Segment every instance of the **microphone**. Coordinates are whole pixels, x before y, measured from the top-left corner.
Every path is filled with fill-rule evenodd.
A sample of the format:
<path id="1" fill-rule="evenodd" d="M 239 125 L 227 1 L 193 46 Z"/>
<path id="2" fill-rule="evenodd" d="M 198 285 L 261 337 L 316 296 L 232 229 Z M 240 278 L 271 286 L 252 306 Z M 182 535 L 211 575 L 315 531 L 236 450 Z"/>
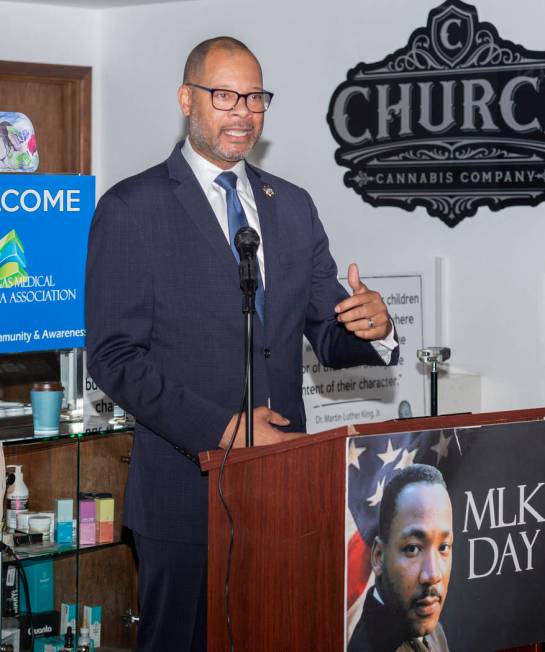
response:
<path id="1" fill-rule="evenodd" d="M 258 233 L 252 228 L 248 226 L 241 227 L 235 235 L 235 246 L 241 259 L 251 257 L 255 258 L 256 256 L 257 249 L 260 243 L 260 239 Z"/>
<path id="2" fill-rule="evenodd" d="M 252 227 L 246 226 L 239 229 L 235 235 L 234 243 L 240 257 L 239 271 L 240 277 L 240 285 L 243 292 L 246 297 L 255 297 L 255 293 L 258 285 L 257 256 L 257 249 L 260 243 L 260 239 L 258 234 Z"/>

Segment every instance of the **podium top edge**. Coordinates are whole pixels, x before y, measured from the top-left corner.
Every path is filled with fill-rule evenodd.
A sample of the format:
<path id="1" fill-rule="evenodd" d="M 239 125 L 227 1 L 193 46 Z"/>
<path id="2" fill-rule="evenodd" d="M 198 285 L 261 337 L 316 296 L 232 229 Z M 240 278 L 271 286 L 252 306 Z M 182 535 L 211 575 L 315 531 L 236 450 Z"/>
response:
<path id="1" fill-rule="evenodd" d="M 238 448 L 231 451 L 227 463 L 229 465 L 245 462 L 309 446 L 313 446 L 333 440 L 342 440 L 354 436 L 372 436 L 441 429 L 476 427 L 481 426 L 503 424 L 514 422 L 541 420 L 545 418 L 545 407 L 528 409 L 486 413 L 444 415 L 432 417 L 417 417 L 409 419 L 397 419 L 376 423 L 369 423 L 344 426 L 310 435 L 303 434 L 300 438 L 266 446 L 258 446 L 251 448 Z M 207 472 L 220 468 L 224 457 L 224 451 L 219 449 L 200 453 L 199 460 L 201 471 Z"/>

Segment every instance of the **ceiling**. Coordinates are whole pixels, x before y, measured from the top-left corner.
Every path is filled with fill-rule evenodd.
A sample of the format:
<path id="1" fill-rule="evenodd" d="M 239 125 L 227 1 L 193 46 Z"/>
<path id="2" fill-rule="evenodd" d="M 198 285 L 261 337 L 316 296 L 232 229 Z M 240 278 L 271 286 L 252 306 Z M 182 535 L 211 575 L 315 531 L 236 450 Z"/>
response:
<path id="1" fill-rule="evenodd" d="M 140 5 L 153 5 L 162 4 L 170 2 L 178 2 L 182 0 L 11 0 L 11 2 L 26 3 L 49 5 L 65 6 L 85 8 L 100 9 Z"/>

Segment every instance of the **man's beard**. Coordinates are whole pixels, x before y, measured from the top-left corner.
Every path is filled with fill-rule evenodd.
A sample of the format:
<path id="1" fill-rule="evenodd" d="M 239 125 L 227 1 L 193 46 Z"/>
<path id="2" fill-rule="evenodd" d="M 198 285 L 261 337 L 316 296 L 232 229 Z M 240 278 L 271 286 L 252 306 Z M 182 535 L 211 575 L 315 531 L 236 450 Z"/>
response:
<path id="1" fill-rule="evenodd" d="M 200 151 L 209 153 L 216 159 L 235 163 L 246 158 L 246 156 L 250 153 L 261 134 L 261 130 L 256 133 L 254 129 L 253 137 L 246 148 L 242 150 L 238 149 L 235 151 L 222 147 L 219 142 L 219 136 L 216 142 L 211 142 L 206 136 L 199 115 L 193 114 L 189 122 L 188 132 L 190 140 L 193 146 Z M 241 128 L 245 129 L 249 126 L 243 124 L 239 125 L 229 125 L 229 129 L 234 129 Z"/>
<path id="2" fill-rule="evenodd" d="M 438 597 L 443 604 L 443 599 L 440 593 L 435 587 L 431 586 L 422 587 L 422 591 L 417 595 L 412 597 L 409 605 L 405 604 L 387 575 L 383 575 L 380 582 L 377 582 L 378 591 L 390 615 L 391 622 L 396 624 L 397 633 L 401 640 L 407 640 L 431 633 L 430 631 L 424 633 L 418 630 L 417 623 L 412 621 L 408 616 L 410 610 L 414 608 L 414 604 L 417 600 L 428 596 Z"/>

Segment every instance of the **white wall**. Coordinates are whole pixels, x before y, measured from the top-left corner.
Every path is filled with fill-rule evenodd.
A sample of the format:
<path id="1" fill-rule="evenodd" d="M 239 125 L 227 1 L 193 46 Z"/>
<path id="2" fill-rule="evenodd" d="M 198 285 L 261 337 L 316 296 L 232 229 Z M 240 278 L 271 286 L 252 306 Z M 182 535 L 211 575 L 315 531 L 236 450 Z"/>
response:
<path id="1" fill-rule="evenodd" d="M 101 192 L 121 178 L 165 158 L 184 129 L 175 98 L 184 62 L 189 49 L 202 39 L 226 33 L 244 40 L 263 62 L 265 86 L 276 93 L 265 127 L 262 166 L 307 188 L 314 195 L 341 271 L 354 259 L 365 274 L 417 272 L 424 274 L 425 343 L 451 345 L 454 367 L 483 376 L 482 405 L 483 411 L 539 406 L 545 403 L 545 310 L 545 256 L 541 253 L 545 235 L 545 204 L 537 208 L 511 208 L 494 214 L 484 208 L 452 230 L 420 209 L 411 213 L 391 208 L 373 209 L 342 184 L 344 170 L 334 163 L 335 143 L 324 120 L 332 92 L 356 63 L 377 61 L 405 44 L 414 28 L 426 25 L 427 13 L 440 1 L 422 0 L 339 0 L 326 6 L 313 0 L 277 0 L 273 3 L 253 0 L 198 0 L 160 5 L 107 10 L 100 12 L 39 7 L 40 16 L 25 24 L 25 38 L 20 37 L 23 7 L 1 2 L 4 23 L 7 7 L 16 14 L 7 33 L 18 32 L 0 40 L 0 58 L 97 65 L 99 74 L 95 74 L 94 160 Z M 532 49 L 545 49 L 542 38 L 545 4 L 540 0 L 474 0 L 480 19 L 494 23 L 501 36 Z M 435 342 L 434 261 L 438 255 L 447 261 L 448 341 Z M 69 28 L 56 25 L 61 13 Z"/>
<path id="2" fill-rule="evenodd" d="M 93 66 L 92 127 L 93 131 L 92 164 L 95 173 L 101 166 L 101 153 L 97 136 L 102 130 L 100 110 L 101 73 L 100 48 L 100 28 L 101 12 L 94 10 L 52 6 L 30 3 L 0 2 L 0 60 L 87 66 Z M 0 96 L 0 109 L 13 110 L 13 107 L 4 107 Z"/>
<path id="3" fill-rule="evenodd" d="M 308 188 L 320 208 L 341 272 L 352 259 L 358 261 L 364 273 L 423 272 L 425 293 L 425 342 L 435 345 L 434 257 L 445 257 L 448 266 L 447 301 L 449 310 L 448 341 L 453 351 L 453 366 L 483 376 L 482 409 L 489 410 L 536 406 L 544 404 L 545 325 L 544 321 L 545 261 L 541 248 L 545 238 L 545 208 L 512 208 L 496 214 L 484 209 L 452 230 L 420 208 L 412 213 L 390 208 L 372 209 L 342 183 L 344 170 L 336 165 L 333 157 L 336 147 L 325 120 L 329 99 L 350 68 L 362 60 L 374 62 L 404 45 L 413 29 L 426 24 L 428 11 L 439 2 L 400 0 L 342 0 L 327 5 L 310 0 L 276 0 L 275 4 L 245 0 L 204 0 L 193 2 L 107 11 L 104 22 L 104 151 L 104 180 L 107 184 L 165 157 L 181 129 L 175 94 L 186 53 L 201 39 L 224 33 L 240 37 L 258 54 L 264 67 L 265 85 L 276 93 L 263 136 L 267 142 L 263 166 Z M 545 6 L 538 0 L 480 0 L 475 2 L 481 19 L 495 23 L 500 35 L 533 49 L 544 47 L 541 26 L 545 19 Z"/>

